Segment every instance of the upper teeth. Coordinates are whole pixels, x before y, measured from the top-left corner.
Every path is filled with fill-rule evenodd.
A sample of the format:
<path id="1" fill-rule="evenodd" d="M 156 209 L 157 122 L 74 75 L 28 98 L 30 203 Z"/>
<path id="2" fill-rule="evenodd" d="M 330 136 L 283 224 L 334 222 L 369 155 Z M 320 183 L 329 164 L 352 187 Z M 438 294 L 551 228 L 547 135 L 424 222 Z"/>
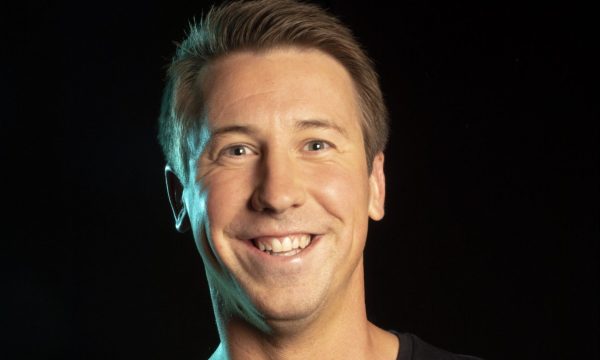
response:
<path id="1" fill-rule="evenodd" d="M 262 251 L 270 251 L 274 253 L 281 252 L 285 252 L 300 248 L 303 249 L 310 244 L 311 240 L 311 236 L 308 234 L 303 234 L 301 235 L 291 235 L 283 237 L 278 238 L 274 237 L 262 237 L 254 240 L 255 245 Z"/>

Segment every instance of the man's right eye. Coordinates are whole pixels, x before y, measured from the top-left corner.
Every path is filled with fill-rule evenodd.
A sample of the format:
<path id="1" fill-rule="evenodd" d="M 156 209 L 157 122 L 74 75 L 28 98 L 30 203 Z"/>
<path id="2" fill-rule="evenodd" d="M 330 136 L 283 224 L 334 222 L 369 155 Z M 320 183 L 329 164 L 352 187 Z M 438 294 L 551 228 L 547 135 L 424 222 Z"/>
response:
<path id="1" fill-rule="evenodd" d="M 230 157 L 241 157 L 243 156 L 252 154 L 253 152 L 248 146 L 244 145 L 234 145 L 227 148 L 222 151 L 222 155 L 224 155 Z"/>

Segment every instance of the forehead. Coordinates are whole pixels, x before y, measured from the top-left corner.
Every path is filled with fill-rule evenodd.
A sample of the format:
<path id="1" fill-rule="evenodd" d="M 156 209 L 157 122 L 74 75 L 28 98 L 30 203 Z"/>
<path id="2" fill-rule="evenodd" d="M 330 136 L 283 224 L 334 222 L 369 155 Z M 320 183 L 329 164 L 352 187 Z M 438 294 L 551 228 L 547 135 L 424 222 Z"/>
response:
<path id="1" fill-rule="evenodd" d="M 238 120 L 250 121 L 253 115 L 280 119 L 325 117 L 333 121 L 346 121 L 345 126 L 358 127 L 359 111 L 357 97 L 353 82 L 348 72 L 337 60 L 325 53 L 314 49 L 301 49 L 292 47 L 272 49 L 267 51 L 241 51 L 230 54 L 218 59 L 205 68 L 201 77 L 201 84 L 204 102 L 205 112 L 212 126 L 216 122 Z"/>

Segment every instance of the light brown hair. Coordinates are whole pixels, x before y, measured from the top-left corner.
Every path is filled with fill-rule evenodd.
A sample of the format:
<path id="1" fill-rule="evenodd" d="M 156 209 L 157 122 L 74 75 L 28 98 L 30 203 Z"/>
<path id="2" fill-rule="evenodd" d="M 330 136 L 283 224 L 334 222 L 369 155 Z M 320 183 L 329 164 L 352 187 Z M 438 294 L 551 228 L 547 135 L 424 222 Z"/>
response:
<path id="1" fill-rule="evenodd" d="M 199 22 L 192 24 L 185 40 L 179 44 L 167 73 L 167 79 L 159 121 L 159 140 L 168 163 L 183 182 L 187 181 L 188 163 L 193 142 L 202 136 L 199 131 L 203 116 L 203 99 L 198 82 L 202 70 L 208 63 L 231 52 L 245 50 L 260 51 L 287 46 L 317 49 L 335 58 L 349 72 L 358 95 L 362 119 L 361 125 L 368 167 L 370 172 L 374 156 L 385 148 L 389 131 L 387 111 L 373 64 L 347 27 L 334 17 L 316 5 L 304 3 L 294 0 L 257 0 L 229 2 L 211 9 Z"/>

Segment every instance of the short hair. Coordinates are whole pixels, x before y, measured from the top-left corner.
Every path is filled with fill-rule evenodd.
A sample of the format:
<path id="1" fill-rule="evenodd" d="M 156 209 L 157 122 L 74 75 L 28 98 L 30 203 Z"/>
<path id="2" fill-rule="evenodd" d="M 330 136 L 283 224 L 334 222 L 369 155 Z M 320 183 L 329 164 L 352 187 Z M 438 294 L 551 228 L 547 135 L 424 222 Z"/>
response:
<path id="1" fill-rule="evenodd" d="M 389 130 L 387 111 L 379 85 L 379 80 L 372 61 L 354 37 L 349 28 L 317 5 L 291 0 L 257 0 L 229 2 L 213 8 L 198 22 L 192 23 L 186 38 L 179 44 L 167 72 L 167 79 L 159 121 L 159 140 L 168 163 L 183 182 L 187 180 L 193 138 L 189 135 L 201 136 L 195 130 L 200 130 L 204 112 L 202 97 L 198 80 L 202 69 L 212 61 L 236 51 L 262 51 L 287 46 L 320 50 L 336 59 L 350 74 L 357 94 L 362 120 L 361 126 L 369 173 L 372 168 L 372 162 L 376 154 L 385 149 Z"/>

